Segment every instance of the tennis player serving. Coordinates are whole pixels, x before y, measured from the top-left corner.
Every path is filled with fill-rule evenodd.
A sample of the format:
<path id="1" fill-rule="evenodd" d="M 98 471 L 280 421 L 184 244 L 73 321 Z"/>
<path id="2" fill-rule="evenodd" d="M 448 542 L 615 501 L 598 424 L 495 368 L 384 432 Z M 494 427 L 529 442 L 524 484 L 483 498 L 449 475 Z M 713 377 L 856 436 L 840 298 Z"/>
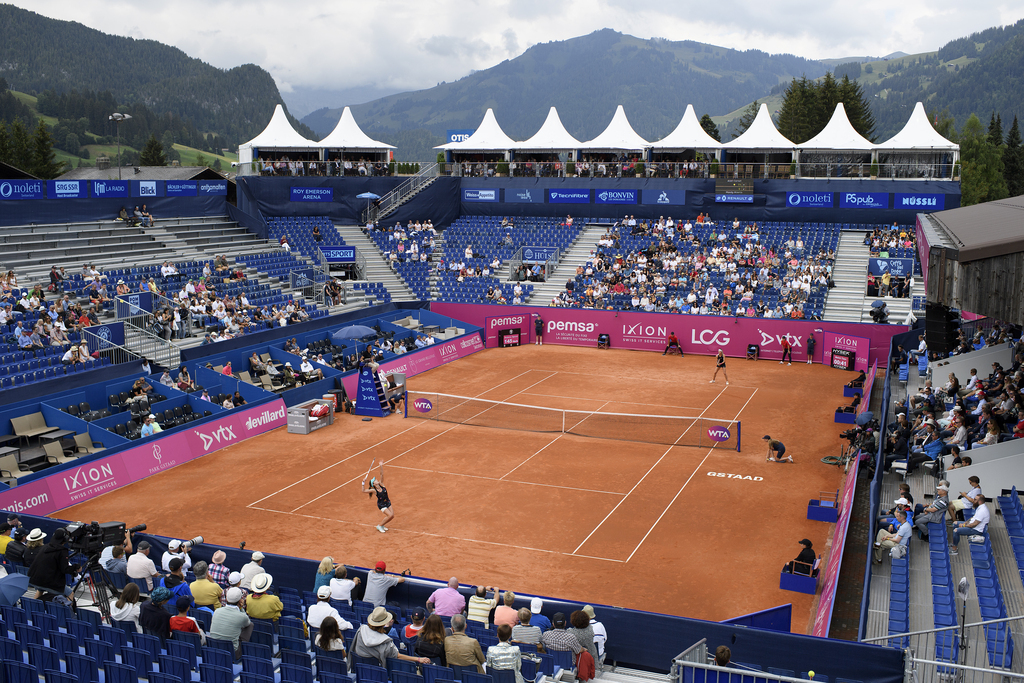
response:
<path id="1" fill-rule="evenodd" d="M 367 493 L 372 498 L 376 493 L 378 509 L 385 515 L 382 523 L 376 526 L 377 530 L 384 534 L 388 530 L 385 525 L 394 519 L 394 514 L 388 492 L 383 483 L 383 461 L 379 466 L 379 475 L 375 478 L 370 478 L 370 473 L 376 461 L 374 458 L 367 473 L 362 482 L 362 492 Z M 368 479 L 370 488 L 366 488 Z"/>

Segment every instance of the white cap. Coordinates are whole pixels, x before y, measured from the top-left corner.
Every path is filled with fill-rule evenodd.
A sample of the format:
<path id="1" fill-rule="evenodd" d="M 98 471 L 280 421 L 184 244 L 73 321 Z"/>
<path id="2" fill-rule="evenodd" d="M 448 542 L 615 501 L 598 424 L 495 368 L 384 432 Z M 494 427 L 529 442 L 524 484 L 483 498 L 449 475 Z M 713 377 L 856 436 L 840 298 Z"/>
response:
<path id="1" fill-rule="evenodd" d="M 226 601 L 230 604 L 237 604 L 243 598 L 243 594 L 241 589 L 236 587 L 230 587 L 226 593 Z"/>
<path id="2" fill-rule="evenodd" d="M 228 581 L 229 585 L 233 586 L 238 584 L 243 580 L 243 576 L 240 572 L 234 571 L 229 574 Z"/>
<path id="3" fill-rule="evenodd" d="M 168 550 L 173 552 L 179 549 L 181 545 L 181 540 L 171 540 L 168 544 Z M 146 417 L 152 418 L 155 417 L 151 414 Z"/>
<path id="4" fill-rule="evenodd" d="M 900 505 L 909 505 L 909 501 L 906 498 L 902 497 L 895 501 L 895 504 Z"/>
<path id="5" fill-rule="evenodd" d="M 263 560 L 265 556 L 264 555 L 261 551 L 256 551 L 252 553 L 251 558 L 254 561 L 258 561 Z"/>
<path id="6" fill-rule="evenodd" d="M 326 599 L 330 598 L 331 594 L 331 590 L 329 586 L 323 584 L 317 591 L 317 597 L 321 599 Z"/>

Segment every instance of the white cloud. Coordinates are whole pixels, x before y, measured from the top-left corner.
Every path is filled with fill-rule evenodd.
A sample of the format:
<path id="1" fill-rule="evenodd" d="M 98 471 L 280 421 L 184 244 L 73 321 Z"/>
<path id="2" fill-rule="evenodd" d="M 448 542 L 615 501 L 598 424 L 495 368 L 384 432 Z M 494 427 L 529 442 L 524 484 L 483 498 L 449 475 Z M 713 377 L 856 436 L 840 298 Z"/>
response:
<path id="1" fill-rule="evenodd" d="M 169 0 L 161 4 L 110 0 L 12 0 L 14 4 L 54 18 L 77 21 L 104 32 L 156 40 L 179 47 L 187 53 L 224 69 L 251 62 L 268 69 L 282 89 L 313 87 L 329 89 L 365 86 L 417 89 L 458 78 L 516 56 L 532 44 L 580 36 L 606 27 L 644 38 L 657 36 L 672 40 L 695 40 L 733 48 L 787 52 L 810 58 L 881 55 L 900 50 L 910 53 L 934 50 L 950 40 L 993 26 L 1015 22 L 1024 14 L 1018 2 L 995 0 L 977 5 L 945 0 L 862 0 L 858 2 L 795 0 L 719 0 L 711 16 L 677 0 L 499 0 L 488 2 L 477 0 L 383 0 L 376 2 L 329 0 L 313 5 L 275 0 L 248 0 L 242 3 L 219 0 Z"/>

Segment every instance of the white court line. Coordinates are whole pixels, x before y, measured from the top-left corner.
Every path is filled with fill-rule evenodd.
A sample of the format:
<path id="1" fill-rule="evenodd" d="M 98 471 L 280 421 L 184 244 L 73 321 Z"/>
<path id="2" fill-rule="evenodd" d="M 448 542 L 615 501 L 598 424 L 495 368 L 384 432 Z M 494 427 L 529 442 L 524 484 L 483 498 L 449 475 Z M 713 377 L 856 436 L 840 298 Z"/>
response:
<path id="1" fill-rule="evenodd" d="M 557 437 L 522 462 L 500 478 L 503 480 L 528 462 L 565 435 L 565 431 Z M 598 411 L 607 405 L 610 401 L 607 401 L 602 406 L 598 408 Z M 564 420 L 565 418 L 563 413 L 563 430 L 564 428 Z M 588 417 L 583 420 L 584 421 L 590 417 Z M 581 421 L 577 426 L 583 422 Z"/>
<path id="2" fill-rule="evenodd" d="M 604 400 L 599 398 L 590 398 L 575 396 L 569 396 L 542 394 L 527 392 L 522 392 L 524 395 L 557 398 L 571 400 L 589 400 L 591 401 Z M 613 399 L 605 403 L 613 403 L 625 405 L 637 405 L 650 406 L 650 403 L 638 402 L 632 402 Z M 672 406 L 673 409 L 682 410 L 697 410 L 697 406 Z"/>
<path id="3" fill-rule="evenodd" d="M 254 506 L 261 502 L 326 471 L 376 447 L 409 431 L 419 426 L 424 423 L 418 423 L 412 426 L 384 439 L 379 442 L 323 468 L 322 469 L 292 483 L 250 504 L 246 507 Z M 491 388 L 486 391 L 482 392 L 478 396 L 500 386 L 536 370 L 532 369 L 523 372 L 516 376 Z"/>
<path id="4" fill-rule="evenodd" d="M 443 435 L 459 426 L 459 424 L 453 424 L 451 427 L 425 440 L 389 459 L 385 461 L 382 461 L 382 464 L 387 464 L 394 461 L 408 453 Z M 338 490 L 359 479 L 363 475 L 358 475 L 353 478 L 333 488 L 297 507 L 292 511 L 293 513 L 314 502 Z M 537 382 L 530 386 L 534 386 L 550 378 L 550 376 Z M 533 372 L 537 370 L 530 370 L 516 376 L 519 377 L 529 372 Z M 359 453 L 361 453 L 373 447 L 372 447 L 365 449 Z M 484 412 L 496 406 L 491 406 L 491 408 L 487 408 Z M 480 413 L 473 417 L 477 417 L 484 413 Z M 553 372 L 552 376 L 558 372 L 552 371 Z M 506 381 L 496 386 L 507 383 Z M 356 456 L 349 456 L 351 457 L 346 459 L 349 459 Z M 480 393 L 487 393 L 486 391 Z M 493 389 L 498 387 L 492 387 Z M 514 396 L 518 394 L 513 394 Z"/>
<path id="5" fill-rule="evenodd" d="M 620 496 L 626 495 L 620 492 L 598 490 L 528 481 L 516 480 L 507 480 L 507 483 L 514 483 L 584 492 Z M 487 480 L 488 481 L 502 481 L 502 478 L 486 477 L 488 476 L 466 474 L 459 472 L 451 472 L 398 465 L 393 465 L 391 469 L 400 469 L 451 476 L 464 477 Z"/>
<path id="6" fill-rule="evenodd" d="M 671 451 L 676 446 L 672 445 L 663 454 L 619 502 L 586 537 L 572 553 L 575 554 L 598 530 L 611 516 L 628 497 L 646 478 Z M 705 409 L 683 433 L 677 440 L 681 439 L 690 428 L 710 409 L 713 404 L 725 391 L 727 387 L 723 387 L 719 393 Z"/>
<path id="7" fill-rule="evenodd" d="M 465 538 L 428 532 L 393 528 L 389 528 L 389 533 L 406 533 L 415 535 L 454 540 L 477 544 L 485 544 L 536 552 L 562 555 L 568 557 L 575 555 L 564 552 L 485 540 Z M 316 520 L 344 524 L 348 526 L 363 526 L 369 528 L 376 526 L 368 523 L 334 519 L 299 513 L 290 513 L 277 510 L 253 507 L 253 509 L 274 513 L 299 516 Z M 581 555 L 575 557 L 584 557 L 597 560 L 624 564 L 624 560 Z"/>
<path id="8" fill-rule="evenodd" d="M 706 460 L 713 453 L 715 449 L 711 448 L 683 485 L 645 535 L 640 542 L 627 558 L 626 563 L 632 558 L 681 494 L 686 487 L 703 465 Z M 733 421 L 738 420 L 740 415 L 755 395 L 757 390 L 755 390 L 740 409 Z"/>
<path id="9" fill-rule="evenodd" d="M 610 375 L 605 375 L 589 372 L 576 372 L 563 370 L 559 370 L 558 374 L 564 374 L 583 375 L 591 377 L 602 377 L 617 380 L 621 380 L 621 377 Z M 651 382 L 670 382 L 678 384 L 678 379 L 663 379 L 655 377 L 644 377 L 643 381 L 646 383 Z M 734 388 L 755 389 L 755 391 L 758 387 L 751 386 L 749 387 L 733 383 L 730 385 Z"/>

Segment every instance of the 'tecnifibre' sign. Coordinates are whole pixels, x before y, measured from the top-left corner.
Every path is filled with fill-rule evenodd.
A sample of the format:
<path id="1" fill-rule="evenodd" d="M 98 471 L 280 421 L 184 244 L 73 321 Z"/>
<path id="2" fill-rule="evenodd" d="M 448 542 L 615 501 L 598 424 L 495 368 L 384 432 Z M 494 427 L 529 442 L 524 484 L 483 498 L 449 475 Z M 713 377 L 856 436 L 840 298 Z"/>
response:
<path id="1" fill-rule="evenodd" d="M 830 208 L 834 207 L 834 196 L 832 192 L 788 192 L 786 203 L 788 207 Z"/>
<path id="2" fill-rule="evenodd" d="M 548 203 L 565 203 L 586 204 L 590 203 L 591 190 L 587 189 L 548 189 Z"/>

